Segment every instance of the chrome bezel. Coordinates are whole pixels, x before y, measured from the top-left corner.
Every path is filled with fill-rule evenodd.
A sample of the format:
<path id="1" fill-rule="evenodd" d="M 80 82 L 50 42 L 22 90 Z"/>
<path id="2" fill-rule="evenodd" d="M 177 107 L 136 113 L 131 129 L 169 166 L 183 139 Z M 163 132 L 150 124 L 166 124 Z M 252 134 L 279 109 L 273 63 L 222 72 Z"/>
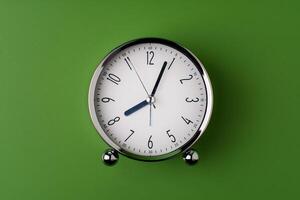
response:
<path id="1" fill-rule="evenodd" d="M 157 161 L 166 159 L 171 157 L 177 154 L 184 152 L 190 148 L 200 137 L 204 132 L 209 122 L 211 116 L 213 105 L 213 93 L 211 83 L 208 75 L 202 63 L 194 54 L 184 47 L 181 46 L 174 42 L 165 39 L 155 38 L 143 38 L 130 41 L 119 46 L 113 50 L 107 55 L 105 57 L 97 67 L 91 80 L 88 97 L 89 109 L 90 115 L 95 128 L 104 141 L 110 146 L 122 154 L 126 156 L 137 160 L 148 161 Z M 120 51 L 133 45 L 141 44 L 143 43 L 158 43 L 169 46 L 181 52 L 191 60 L 195 65 L 201 74 L 206 88 L 207 98 L 207 104 L 206 109 L 203 120 L 199 128 L 191 139 L 185 144 L 179 148 L 171 152 L 165 154 L 154 156 L 143 156 L 131 153 L 127 151 L 113 142 L 105 133 L 100 124 L 97 117 L 95 106 L 95 91 L 98 79 L 103 67 L 108 60 Z"/>

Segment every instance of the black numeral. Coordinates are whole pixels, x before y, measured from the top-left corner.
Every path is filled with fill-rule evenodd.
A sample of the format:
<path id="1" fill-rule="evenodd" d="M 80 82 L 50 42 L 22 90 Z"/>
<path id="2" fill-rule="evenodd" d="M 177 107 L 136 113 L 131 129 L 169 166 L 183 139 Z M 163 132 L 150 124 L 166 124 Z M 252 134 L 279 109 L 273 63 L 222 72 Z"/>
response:
<path id="1" fill-rule="evenodd" d="M 131 71 L 132 69 L 130 65 L 129 60 L 128 62 L 129 58 L 128 57 L 124 59 L 126 63 L 130 69 Z M 128 60 L 127 60 L 127 59 L 128 59 Z"/>
<path id="2" fill-rule="evenodd" d="M 110 126 L 114 124 L 120 120 L 120 117 L 115 117 L 115 118 L 108 121 L 108 125 Z"/>
<path id="3" fill-rule="evenodd" d="M 100 100 L 104 103 L 107 103 L 111 101 L 116 101 L 113 99 L 108 97 L 104 97 Z"/>
<path id="4" fill-rule="evenodd" d="M 166 131 L 167 134 L 171 140 L 171 142 L 174 142 L 172 143 L 176 142 L 176 140 L 175 136 L 169 133 L 171 131 L 169 130 Z"/>
<path id="5" fill-rule="evenodd" d="M 183 81 L 191 80 L 193 77 L 193 75 L 189 75 L 189 78 L 181 79 L 180 80 L 181 84 L 183 84 Z"/>
<path id="6" fill-rule="evenodd" d="M 125 140 L 125 142 L 132 136 L 135 131 L 131 130 L 130 129 L 131 133 Z"/>
<path id="7" fill-rule="evenodd" d="M 192 121 L 187 118 L 186 118 L 182 116 L 181 117 L 185 122 L 187 124 L 194 123 Z"/>
<path id="8" fill-rule="evenodd" d="M 151 140 L 152 136 L 152 134 L 149 138 L 148 143 L 148 148 L 151 149 L 153 148 L 153 141 Z"/>
<path id="9" fill-rule="evenodd" d="M 174 57 L 170 64 L 168 68 L 168 71 L 170 69 L 175 59 Z"/>
<path id="10" fill-rule="evenodd" d="M 189 99 L 189 97 L 188 97 L 184 100 L 189 103 L 194 102 L 198 102 L 199 100 L 199 98 L 197 97 L 194 99 Z"/>
<path id="11" fill-rule="evenodd" d="M 147 65 L 154 65 L 153 60 L 154 56 L 154 52 L 152 51 L 148 51 L 146 52 L 147 54 Z"/>
<path id="12" fill-rule="evenodd" d="M 109 80 L 117 85 L 121 82 L 121 80 L 117 75 L 113 74 L 110 73 L 110 75 L 109 73 L 107 79 Z"/>

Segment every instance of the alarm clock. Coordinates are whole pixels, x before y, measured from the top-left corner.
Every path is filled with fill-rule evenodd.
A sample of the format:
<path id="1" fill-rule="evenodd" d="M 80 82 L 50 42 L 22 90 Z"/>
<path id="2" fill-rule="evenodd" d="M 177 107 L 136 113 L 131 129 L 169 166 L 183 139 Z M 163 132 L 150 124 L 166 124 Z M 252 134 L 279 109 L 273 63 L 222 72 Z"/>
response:
<path id="1" fill-rule="evenodd" d="M 90 115 L 94 126 L 101 137 L 110 147 L 102 155 L 102 159 L 106 165 L 113 165 L 118 161 L 119 153 L 133 159 L 145 161 L 160 161 L 181 153 L 185 161 L 190 164 L 198 162 L 198 153 L 191 148 L 204 132 L 209 122 L 213 105 L 213 92 L 209 77 L 203 65 L 191 51 L 176 43 L 165 39 L 155 38 L 143 38 L 127 42 L 112 50 L 101 62 L 96 69 L 90 83 L 88 99 Z"/>

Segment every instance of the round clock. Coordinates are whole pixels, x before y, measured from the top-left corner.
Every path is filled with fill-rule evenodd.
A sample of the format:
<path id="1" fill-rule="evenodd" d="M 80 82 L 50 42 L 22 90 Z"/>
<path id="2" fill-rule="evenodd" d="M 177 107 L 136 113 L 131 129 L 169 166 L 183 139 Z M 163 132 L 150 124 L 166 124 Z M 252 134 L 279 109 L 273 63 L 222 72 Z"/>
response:
<path id="1" fill-rule="evenodd" d="M 211 84 L 208 75 L 200 61 L 187 49 L 173 42 L 164 39 L 152 38 L 144 38 L 128 42 L 116 48 L 105 57 L 97 68 L 91 81 L 89 92 L 89 111 L 94 125 L 102 138 L 111 148 L 104 152 L 102 158 L 106 164 L 113 165 L 118 159 L 118 153 L 138 160 L 149 161 L 163 160 L 179 153 L 184 153 L 184 159 L 190 163 L 195 163 L 198 159 L 198 154 L 190 148 L 199 138 L 203 133 L 209 121 L 212 110 L 213 101 Z"/>

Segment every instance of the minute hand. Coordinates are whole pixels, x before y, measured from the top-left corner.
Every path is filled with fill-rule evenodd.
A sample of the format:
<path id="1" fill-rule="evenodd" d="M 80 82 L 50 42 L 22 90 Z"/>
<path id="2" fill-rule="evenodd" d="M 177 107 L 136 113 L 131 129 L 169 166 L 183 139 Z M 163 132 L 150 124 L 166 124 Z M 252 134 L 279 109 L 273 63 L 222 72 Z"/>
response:
<path id="1" fill-rule="evenodd" d="M 159 74 L 153 89 L 151 93 L 151 95 L 153 98 L 155 94 L 161 79 L 166 67 L 167 63 L 166 61 L 164 62 Z"/>

